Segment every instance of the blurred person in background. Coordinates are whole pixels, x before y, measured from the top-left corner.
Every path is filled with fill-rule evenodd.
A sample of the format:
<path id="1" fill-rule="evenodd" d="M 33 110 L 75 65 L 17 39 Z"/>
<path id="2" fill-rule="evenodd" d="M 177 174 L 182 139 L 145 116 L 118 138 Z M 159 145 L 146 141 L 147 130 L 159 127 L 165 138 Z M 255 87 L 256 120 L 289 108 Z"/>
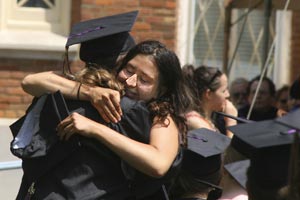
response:
<path id="1" fill-rule="evenodd" d="M 247 91 L 249 95 L 248 98 L 249 105 L 246 106 L 238 110 L 238 116 L 243 118 L 247 118 L 249 110 L 250 110 L 250 106 L 254 100 L 255 100 L 255 104 L 254 103 L 253 109 L 249 118 L 251 120 L 256 121 L 260 121 L 269 119 L 273 119 L 286 113 L 283 109 L 278 109 L 275 105 L 275 94 L 276 92 L 275 85 L 271 79 L 267 77 L 263 77 L 258 93 L 256 99 L 255 99 L 254 98 L 259 82 L 260 78 L 260 76 L 255 76 L 249 83 L 249 85 Z"/>
<path id="2" fill-rule="evenodd" d="M 227 76 L 223 73 L 216 67 L 202 66 L 196 68 L 191 65 L 187 65 L 183 67 L 183 72 L 186 83 L 192 91 L 195 98 L 196 105 L 194 110 L 186 113 L 185 116 L 187 120 L 187 124 L 190 130 L 201 128 L 206 128 L 211 130 L 220 132 L 232 138 L 231 132 L 227 131 L 225 127 L 235 125 L 236 121 L 229 118 L 217 115 L 215 117 L 214 112 L 218 111 L 226 113 L 233 116 L 237 116 L 237 110 L 228 98 L 230 95 L 228 89 L 228 83 Z"/>
<path id="3" fill-rule="evenodd" d="M 248 99 L 247 89 L 249 81 L 246 79 L 242 77 L 239 77 L 232 81 L 229 91 L 230 93 L 230 98 L 232 102 L 237 109 L 239 109 L 247 105 L 248 105 Z"/>
<path id="4" fill-rule="evenodd" d="M 289 110 L 288 106 L 289 92 L 289 86 L 287 85 L 282 86 L 280 89 L 278 89 L 275 95 L 276 107 L 279 109 L 283 109 L 281 110 L 287 111 Z"/>

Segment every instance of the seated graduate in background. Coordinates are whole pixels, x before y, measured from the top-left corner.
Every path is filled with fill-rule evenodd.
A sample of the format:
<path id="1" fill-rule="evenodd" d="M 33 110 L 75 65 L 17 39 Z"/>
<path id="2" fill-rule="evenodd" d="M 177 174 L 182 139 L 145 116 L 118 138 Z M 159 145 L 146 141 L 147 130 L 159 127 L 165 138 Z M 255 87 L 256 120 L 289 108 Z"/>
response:
<path id="1" fill-rule="evenodd" d="M 230 143 L 230 139 L 228 137 L 205 128 L 200 128 L 188 132 L 188 145 L 184 152 L 184 154 L 181 169 L 171 191 L 171 198 L 175 200 L 188 200 L 197 199 L 201 200 L 205 199 L 210 200 L 216 200 L 220 198 L 222 194 L 222 189 L 219 185 L 222 179 L 223 169 L 222 155 L 224 151 Z"/>
<path id="2" fill-rule="evenodd" d="M 189 129 L 190 130 L 201 128 L 206 128 L 217 131 L 227 135 L 228 137 L 232 137 L 230 131 L 225 130 L 227 126 L 235 125 L 236 121 L 226 117 L 220 116 L 216 116 L 220 118 L 214 118 L 213 112 L 218 111 L 222 111 L 233 116 L 237 116 L 237 110 L 229 100 L 228 101 L 229 96 L 227 76 L 223 73 L 216 67 L 212 67 L 202 66 L 195 68 L 191 65 L 187 65 L 182 68 L 186 83 L 188 84 L 192 91 L 195 99 L 196 104 L 195 108 L 191 111 L 187 112 L 185 115 Z"/>
<path id="3" fill-rule="evenodd" d="M 73 152 L 47 172 L 47 176 L 36 176 L 27 172 L 24 167 L 24 174 L 18 198 L 21 199 L 29 193 L 35 198 L 41 199 L 45 198 L 90 199 L 123 199 L 127 198 L 146 199 L 154 199 L 152 195 L 161 189 L 162 183 L 157 177 L 162 177 L 168 172 L 174 160 L 179 153 L 179 134 L 184 134 L 184 123 L 176 113 L 180 113 L 183 108 L 183 99 L 175 95 L 184 93 L 180 80 L 180 65 L 176 55 L 167 49 L 160 43 L 156 41 L 145 41 L 134 47 L 125 57 L 120 69 L 119 75 L 128 69 L 128 63 L 132 63 L 137 58 L 147 58 L 155 60 L 151 63 L 164 82 L 159 82 L 156 76 L 153 81 L 162 87 L 154 87 L 151 94 L 145 93 L 146 103 L 139 103 L 125 100 L 125 107 L 123 119 L 117 124 L 108 124 L 102 125 L 96 122 L 105 122 L 89 102 L 67 101 L 67 105 L 71 111 L 79 107 L 84 108 L 86 116 L 91 117 L 94 121 L 88 119 L 76 113 L 71 114 L 68 118 L 62 121 L 58 128 L 61 139 L 75 140 L 77 147 Z M 148 176 L 132 180 L 134 172 L 125 162 Z M 157 151 L 151 147 L 157 142 L 168 141 L 168 145 L 157 145 Z M 157 103 L 166 103 L 167 107 L 158 107 L 157 113 L 152 110 L 156 107 Z M 106 127 L 107 126 L 123 133 L 126 137 Z M 160 109 L 164 109 L 166 115 L 160 116 Z M 155 177 L 154 184 L 146 180 L 152 180 L 150 176 Z M 157 167 L 164 168 L 156 174 Z M 158 121 L 152 125 L 152 121 L 158 117 Z M 170 80 L 165 75 L 173 74 Z M 139 62 L 135 62 L 135 67 L 139 68 Z M 31 185 L 34 190 L 26 191 Z M 160 89 L 165 87 L 165 91 L 154 91 Z M 174 102 L 169 100 L 170 96 L 174 97 Z M 77 125 L 85 126 L 79 130 Z M 92 40 L 86 44 L 95 44 Z M 174 112 L 170 112 L 169 108 L 174 108 Z M 135 112 L 142 113 L 136 117 Z M 72 136 L 78 133 L 83 136 Z M 166 134 L 159 134 L 162 130 Z M 97 73 L 98 79 L 102 76 Z M 41 160 L 46 158 L 42 158 L 38 164 L 42 164 Z M 162 66 L 167 71 L 162 71 Z M 159 97 L 159 102 L 154 98 Z M 80 143 L 76 139 L 80 137 Z M 49 152 L 48 156 L 54 156 Z M 95 128 L 88 130 L 84 128 Z M 164 124 L 167 118 L 168 123 Z M 176 125 L 181 128 L 177 129 Z"/>
<path id="4" fill-rule="evenodd" d="M 247 90 L 248 96 L 248 100 L 249 104 L 244 107 L 239 109 L 238 112 L 238 116 L 246 119 L 248 117 L 251 105 L 254 102 L 253 108 L 250 115 L 249 120 L 258 121 L 273 119 L 277 117 L 281 116 L 287 112 L 285 110 L 279 109 L 275 106 L 275 91 L 276 93 L 275 85 L 271 79 L 267 77 L 263 77 L 262 80 L 260 87 L 257 94 L 256 99 L 254 99 L 257 88 L 261 77 L 257 76 L 250 80 Z"/>
<path id="5" fill-rule="evenodd" d="M 268 120 L 237 125 L 229 128 L 234 134 L 231 145 L 237 150 L 246 156 L 250 159 L 250 165 L 247 171 L 247 178 L 246 187 L 248 192 L 249 200 L 264 200 L 268 199 L 276 200 L 285 198 L 283 192 L 289 184 L 289 176 L 291 176 L 291 171 L 289 171 L 290 161 L 290 153 L 293 141 L 294 143 L 295 134 L 298 134 L 299 130 L 293 129 L 285 124 L 280 122 L 281 118 L 276 118 L 276 120 Z M 289 118 L 294 116 L 288 116 L 291 114 L 286 114 L 283 118 Z M 299 177 L 295 179 L 299 180 Z"/>
<path id="6" fill-rule="evenodd" d="M 289 85 L 284 85 L 276 91 L 275 98 L 276 106 L 277 108 L 282 110 L 286 112 L 290 111 L 289 110 L 288 102 L 289 98 L 289 93 L 290 89 Z"/>
<path id="7" fill-rule="evenodd" d="M 235 107 L 238 109 L 239 109 L 247 105 L 248 105 L 248 97 L 247 90 L 249 82 L 246 78 L 240 77 L 238 77 L 231 82 L 229 90 L 230 94 L 230 99 Z"/>

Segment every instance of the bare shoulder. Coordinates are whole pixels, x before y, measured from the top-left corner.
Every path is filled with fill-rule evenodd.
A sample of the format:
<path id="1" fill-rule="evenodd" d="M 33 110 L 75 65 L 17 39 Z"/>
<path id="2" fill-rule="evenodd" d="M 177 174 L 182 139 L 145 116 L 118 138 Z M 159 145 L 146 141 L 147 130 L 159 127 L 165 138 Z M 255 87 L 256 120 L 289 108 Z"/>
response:
<path id="1" fill-rule="evenodd" d="M 191 112 L 186 113 L 185 118 L 186 116 L 186 122 L 188 126 L 188 127 L 191 131 L 192 129 L 205 128 L 211 129 L 211 127 L 209 123 L 205 119 L 202 115 L 195 111 L 191 111 Z"/>

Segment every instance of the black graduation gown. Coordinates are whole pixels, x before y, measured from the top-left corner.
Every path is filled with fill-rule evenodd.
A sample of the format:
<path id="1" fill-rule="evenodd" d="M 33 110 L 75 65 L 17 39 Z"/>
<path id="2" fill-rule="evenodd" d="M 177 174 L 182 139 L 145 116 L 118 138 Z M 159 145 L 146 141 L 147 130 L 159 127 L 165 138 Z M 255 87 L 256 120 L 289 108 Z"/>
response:
<path id="1" fill-rule="evenodd" d="M 142 174 L 130 167 L 108 148 L 98 141 L 77 135 L 72 137 L 71 140 L 63 142 L 59 141 L 55 133 L 55 126 L 49 127 L 47 117 L 49 110 L 42 110 L 40 118 L 40 132 L 33 137 L 30 148 L 30 154 L 22 156 L 24 174 L 17 199 L 23 199 L 27 192 L 29 186 L 35 181 L 35 186 L 34 199 L 138 199 L 142 199 L 161 190 L 164 179 L 155 179 Z M 149 113 L 145 104 L 141 102 L 137 102 L 124 97 L 121 101 L 121 106 L 123 110 L 122 120 L 118 123 L 114 124 L 110 123 L 105 123 L 97 111 L 89 102 L 75 101 L 66 101 L 70 112 L 79 108 L 84 111 L 84 115 L 93 120 L 107 125 L 113 129 L 136 140 L 144 143 L 148 143 L 151 124 L 149 117 Z M 46 137 L 41 137 L 41 135 L 49 135 Z M 38 147 L 43 146 L 43 148 Z"/>
<path id="2" fill-rule="evenodd" d="M 206 200 L 202 198 L 198 198 L 194 197 L 196 198 L 185 198 L 173 199 L 176 200 Z"/>
<path id="3" fill-rule="evenodd" d="M 277 108 L 272 106 L 267 112 L 262 112 L 258 110 L 258 111 L 253 110 L 250 117 L 250 120 L 257 121 L 261 121 L 271 119 L 275 119 L 277 117 L 277 113 L 278 109 Z M 245 118 L 246 120 L 248 112 L 250 108 L 250 106 L 248 105 L 238 110 L 238 117 Z"/>

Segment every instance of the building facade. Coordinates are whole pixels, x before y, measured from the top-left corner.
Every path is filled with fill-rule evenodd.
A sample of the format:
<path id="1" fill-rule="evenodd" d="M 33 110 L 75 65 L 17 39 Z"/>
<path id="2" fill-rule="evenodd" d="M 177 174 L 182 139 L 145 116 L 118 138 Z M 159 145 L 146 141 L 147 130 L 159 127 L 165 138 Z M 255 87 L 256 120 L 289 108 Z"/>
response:
<path id="1" fill-rule="evenodd" d="M 148 0 L 66 0 L 62 1 L 54 0 L 30 1 L 32 0 L 23 1 L 19 0 L 13 1 L 0 0 L 0 118 L 17 118 L 23 115 L 32 98 L 22 90 L 20 83 L 25 76 L 30 73 L 52 70 L 61 70 L 65 43 L 72 24 L 81 21 L 124 12 L 139 10 L 138 18 L 133 28 L 132 33 L 137 42 L 147 39 L 154 39 L 159 40 L 178 53 L 182 65 L 188 63 L 214 65 L 222 68 L 224 45 L 224 37 L 225 3 L 220 0 L 162 0 L 158 1 Z M 285 82 L 290 83 L 300 74 L 300 27 L 300 11 L 289 13 L 290 28 L 288 40 L 290 45 L 286 47 L 289 53 L 284 57 L 286 74 Z M 78 46 L 74 46 L 70 50 L 73 71 L 83 66 L 78 59 Z M 276 71 L 283 69 L 276 69 L 273 74 L 274 80 L 281 79 L 276 76 Z M 235 77 L 234 71 L 229 77 Z M 234 47 L 233 41 L 230 48 Z"/>

